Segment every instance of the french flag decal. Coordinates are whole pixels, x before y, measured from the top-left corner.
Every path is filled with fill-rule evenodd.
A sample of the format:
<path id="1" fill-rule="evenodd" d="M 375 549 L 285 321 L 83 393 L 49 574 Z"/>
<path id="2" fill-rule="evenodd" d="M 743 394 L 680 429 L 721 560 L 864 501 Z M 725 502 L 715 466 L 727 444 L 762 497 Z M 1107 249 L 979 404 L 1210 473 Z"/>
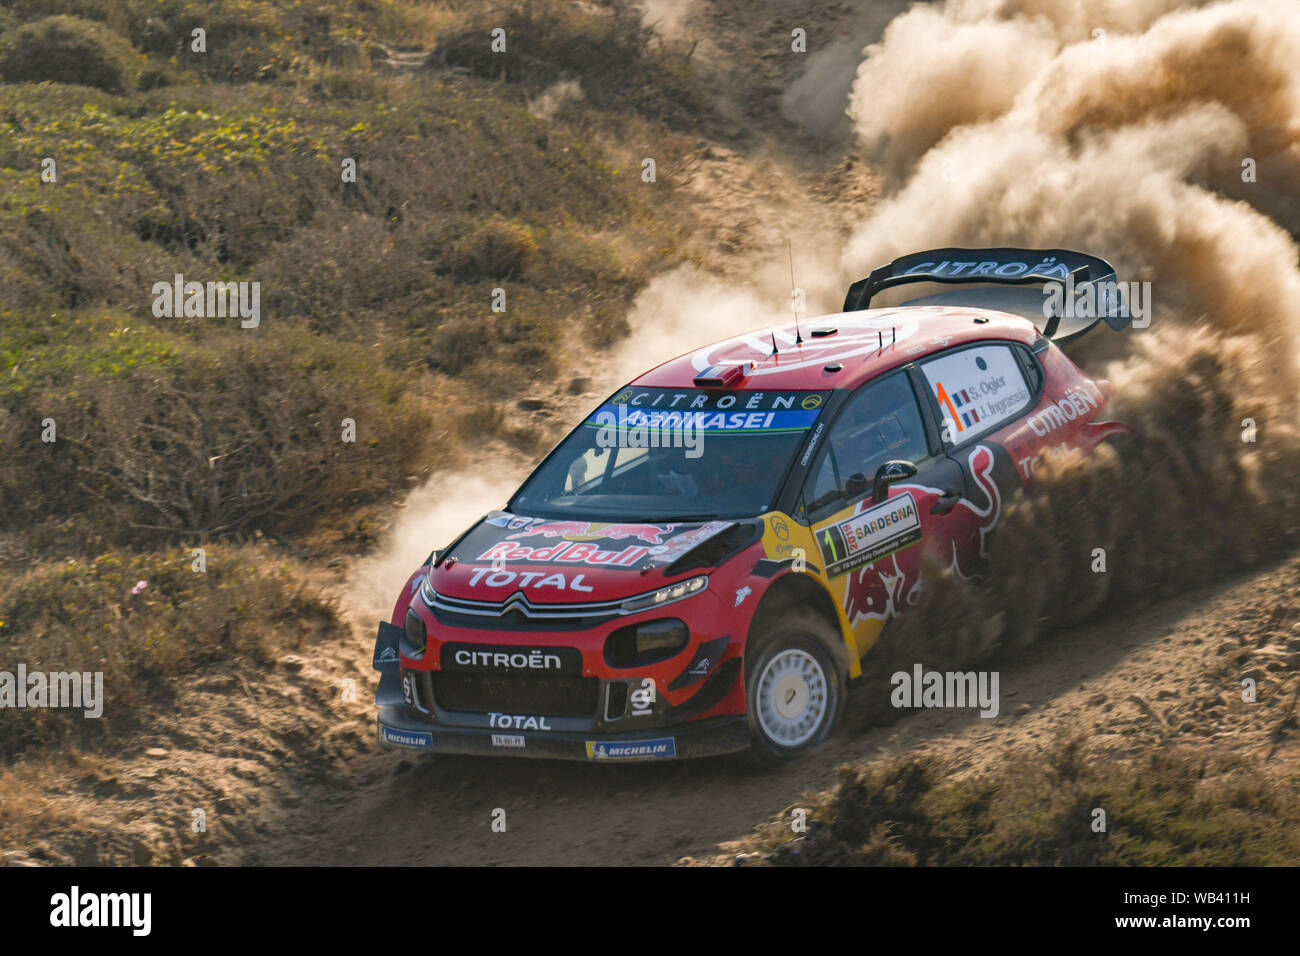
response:
<path id="1" fill-rule="evenodd" d="M 973 406 L 974 397 L 967 389 L 956 389 L 950 395 L 953 411 L 960 420 L 962 429 L 972 426 L 980 420 L 977 412 Z M 946 394 L 940 385 L 940 402 Z M 956 409 L 966 409 L 958 413 Z"/>

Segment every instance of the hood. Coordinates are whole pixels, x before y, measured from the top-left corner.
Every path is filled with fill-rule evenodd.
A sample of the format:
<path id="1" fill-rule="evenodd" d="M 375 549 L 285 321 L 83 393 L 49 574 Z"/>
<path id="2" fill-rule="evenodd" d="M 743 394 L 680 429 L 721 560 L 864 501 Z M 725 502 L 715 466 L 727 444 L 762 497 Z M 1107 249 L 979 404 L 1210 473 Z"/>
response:
<path id="1" fill-rule="evenodd" d="M 692 550 L 740 524 L 726 520 L 686 523 L 618 523 L 547 519 L 496 511 L 487 515 L 452 548 L 432 574 L 435 589 L 456 598 L 498 601 L 520 591 L 532 601 L 547 603 L 594 602 L 625 598 L 655 589 L 666 580 L 664 569 Z"/>

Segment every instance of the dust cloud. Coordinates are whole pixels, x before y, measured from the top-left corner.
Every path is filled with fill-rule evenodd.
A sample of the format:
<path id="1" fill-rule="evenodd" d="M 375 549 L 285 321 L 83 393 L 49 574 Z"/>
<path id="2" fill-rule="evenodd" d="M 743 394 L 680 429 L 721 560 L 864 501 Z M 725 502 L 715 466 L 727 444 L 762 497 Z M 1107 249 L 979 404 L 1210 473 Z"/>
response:
<path id="1" fill-rule="evenodd" d="M 844 137 L 843 115 L 851 149 L 884 173 L 884 196 L 833 255 L 800 273 L 813 301 L 833 312 L 836 292 L 898 254 L 947 245 L 1071 248 L 1104 256 L 1126 281 L 1150 282 L 1151 326 L 1118 334 L 1102 328 L 1071 351 L 1076 362 L 1113 382 L 1111 412 L 1136 427 L 1137 437 L 1089 458 L 1055 456 L 1036 471 L 1036 491 L 1007 509 L 988 587 L 974 590 L 931 569 L 929 599 L 900 620 L 892 642 L 939 659 L 962 660 L 1030 642 L 1055 624 L 1205 583 L 1293 546 L 1300 532 L 1300 439 L 1297 434 L 1300 351 L 1300 278 L 1294 234 L 1300 226 L 1300 70 L 1300 4 L 1239 1 L 1211 5 L 1033 0 L 969 0 L 913 6 L 817 53 L 781 101 L 785 118 L 807 136 Z M 637 303 L 631 367 L 759 324 L 772 313 L 774 288 L 730 285 L 683 269 L 657 280 Z M 1109 558 L 1105 573 L 1092 570 L 1099 547 Z"/>
<path id="2" fill-rule="evenodd" d="M 348 575 L 347 608 L 354 620 L 368 627 L 377 621 L 389 619 L 400 588 L 414 571 L 418 569 L 433 550 L 445 547 L 485 513 L 502 506 L 516 489 L 518 481 L 504 477 L 490 477 L 459 471 L 437 474 L 410 495 L 401 507 L 392 531 L 378 550 L 357 563 Z"/>
<path id="3" fill-rule="evenodd" d="M 1070 454 L 1055 456 L 1035 473 L 1035 491 L 1007 509 L 987 589 L 972 589 L 931 568 L 929 598 L 899 622 L 885 649 L 956 661 L 1027 644 L 1056 624 L 1072 622 L 1103 605 L 1114 608 L 1180 592 L 1293 547 L 1300 533 L 1300 442 L 1296 431 L 1300 354 L 1300 282 L 1294 238 L 1300 104 L 1300 5 L 1242 1 L 1174 9 L 1168 4 L 1036 3 L 962 3 L 915 7 L 892 22 L 858 67 L 847 109 L 862 153 L 889 173 L 888 195 L 847 242 L 838 269 L 845 281 L 905 252 L 945 245 L 1063 247 L 1099 254 L 1115 264 L 1122 279 L 1149 282 L 1154 306 L 1150 326 L 1115 335 L 1103 328 L 1071 353 L 1078 362 L 1113 381 L 1112 413 L 1135 426 L 1137 437 L 1085 460 Z"/>
<path id="4" fill-rule="evenodd" d="M 1163 0 L 956 0 L 879 8 L 844 39 L 814 54 L 780 102 L 784 117 L 801 135 L 835 137 L 883 173 L 883 197 L 844 238 L 825 236 L 796 252 L 811 314 L 835 311 L 846 285 L 899 254 L 946 245 L 1006 245 L 1078 249 L 1111 260 L 1121 280 L 1151 283 L 1151 326 L 1119 333 L 1101 328 L 1070 353 L 1084 367 L 1113 381 L 1111 412 L 1138 430 L 1135 439 L 1084 460 L 1065 454 L 1042 464 L 1033 493 L 1007 508 L 989 587 L 975 591 L 934 571 L 926 601 L 895 628 L 913 648 L 966 658 L 1031 641 L 1054 624 L 1108 606 L 1163 596 L 1254 563 L 1294 543 L 1300 531 L 1300 388 L 1300 280 L 1294 236 L 1300 221 L 1300 3 L 1249 0 L 1179 5 Z M 782 248 L 725 278 L 691 265 L 651 280 L 629 315 L 633 333 L 610 363 L 624 379 L 695 345 L 788 319 L 789 277 Z M 361 569 L 389 601 L 396 582 L 483 511 L 504 501 L 509 487 L 443 477 L 411 496 L 391 546 Z M 1105 573 L 1091 570 L 1098 547 L 1109 556 Z"/>

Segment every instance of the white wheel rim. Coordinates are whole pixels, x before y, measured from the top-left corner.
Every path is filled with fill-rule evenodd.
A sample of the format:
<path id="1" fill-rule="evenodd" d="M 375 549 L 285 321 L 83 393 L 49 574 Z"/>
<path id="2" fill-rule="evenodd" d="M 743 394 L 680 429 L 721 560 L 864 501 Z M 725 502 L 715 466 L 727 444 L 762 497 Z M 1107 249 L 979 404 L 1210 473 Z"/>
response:
<path id="1" fill-rule="evenodd" d="M 813 737 L 821 725 L 828 707 L 828 686 L 822 666 L 813 655 L 801 649 L 788 649 L 777 654 L 768 661 L 759 677 L 756 696 L 759 722 L 767 738 L 782 746 L 797 747 Z"/>

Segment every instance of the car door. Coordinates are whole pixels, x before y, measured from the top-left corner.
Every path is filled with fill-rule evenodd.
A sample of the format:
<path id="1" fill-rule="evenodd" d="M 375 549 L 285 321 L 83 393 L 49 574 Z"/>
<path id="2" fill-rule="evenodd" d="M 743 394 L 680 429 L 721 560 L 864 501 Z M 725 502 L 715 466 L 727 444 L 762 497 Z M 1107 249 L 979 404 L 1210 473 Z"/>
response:
<path id="1" fill-rule="evenodd" d="M 919 594 L 922 549 L 935 548 L 945 555 L 954 547 L 949 517 L 964 491 L 964 475 L 956 461 L 944 454 L 934 416 L 923 410 L 918 373 L 910 367 L 891 372 L 862 386 L 840 407 L 803 489 L 803 509 L 815 536 L 829 586 L 852 628 L 859 653 L 866 653 L 889 618 L 915 603 Z M 881 466 L 890 461 L 911 462 L 916 474 L 888 486 L 881 497 L 875 497 L 872 480 Z"/>
<path id="2" fill-rule="evenodd" d="M 1028 349 L 1021 344 L 1002 341 L 986 341 L 967 344 L 929 357 L 918 363 L 919 379 L 938 425 L 945 454 L 962 469 L 962 497 L 952 512 L 948 530 L 954 539 L 953 557 L 955 570 L 967 577 L 980 574 L 988 551 L 989 538 L 1007 502 L 1024 484 L 1014 459 L 1003 441 L 1032 409 L 1043 387 L 1043 372 Z"/>

